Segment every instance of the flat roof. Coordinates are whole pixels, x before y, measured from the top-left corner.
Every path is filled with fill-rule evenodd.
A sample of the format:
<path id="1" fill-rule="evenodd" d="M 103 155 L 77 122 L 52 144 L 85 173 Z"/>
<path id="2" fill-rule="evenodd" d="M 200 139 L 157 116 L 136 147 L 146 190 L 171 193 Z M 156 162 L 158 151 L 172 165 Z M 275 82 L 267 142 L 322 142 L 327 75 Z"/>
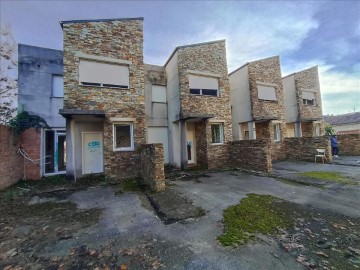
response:
<path id="1" fill-rule="evenodd" d="M 217 40 L 205 42 L 192 44 L 187 45 L 177 46 L 171 54 L 167 61 L 165 62 L 164 66 L 166 66 L 178 49 L 190 47 L 192 47 L 204 45 L 216 43 L 221 42 L 227 41 L 224 39 L 220 39 L 222 40 Z"/>
<path id="2" fill-rule="evenodd" d="M 76 20 L 60 21 L 60 24 L 63 29 L 63 24 L 81 23 L 94 22 L 102 22 L 119 21 L 137 20 L 144 20 L 144 17 L 137 17 L 133 18 L 118 18 L 100 19 L 92 19 L 80 20 Z"/>

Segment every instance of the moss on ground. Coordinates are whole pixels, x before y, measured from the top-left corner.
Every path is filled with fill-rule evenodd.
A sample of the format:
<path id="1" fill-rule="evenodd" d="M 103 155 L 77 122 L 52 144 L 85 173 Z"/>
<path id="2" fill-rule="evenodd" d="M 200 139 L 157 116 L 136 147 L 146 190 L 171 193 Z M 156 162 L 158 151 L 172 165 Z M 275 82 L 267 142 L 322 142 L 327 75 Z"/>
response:
<path id="1" fill-rule="evenodd" d="M 330 181 L 343 184 L 350 185 L 355 185 L 358 183 L 357 182 L 350 178 L 342 175 L 342 174 L 335 172 L 328 172 L 316 171 L 313 171 L 309 172 L 305 172 L 299 173 L 300 176 L 314 178 L 314 179 L 318 179 L 326 181 Z"/>
<path id="2" fill-rule="evenodd" d="M 277 209 L 273 204 L 274 201 L 280 199 L 267 195 L 263 195 L 249 194 L 247 198 L 242 199 L 239 204 L 227 208 L 224 212 L 224 233 L 217 238 L 221 244 L 225 246 L 235 246 L 244 244 L 255 237 L 254 233 L 273 234 L 276 227 L 287 228 L 293 224 L 292 218 L 290 218 L 283 212 Z"/>

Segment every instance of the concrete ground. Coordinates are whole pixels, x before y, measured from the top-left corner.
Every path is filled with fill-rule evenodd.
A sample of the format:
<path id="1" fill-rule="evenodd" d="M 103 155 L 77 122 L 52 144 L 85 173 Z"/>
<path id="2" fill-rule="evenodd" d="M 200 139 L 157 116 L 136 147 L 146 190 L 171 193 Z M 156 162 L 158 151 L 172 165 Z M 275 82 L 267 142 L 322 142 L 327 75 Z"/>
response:
<path id="1" fill-rule="evenodd" d="M 349 166 L 359 166 L 360 168 L 360 156 L 344 156 L 340 155 L 339 157 L 334 157 L 333 160 L 333 164 Z"/>
<path id="2" fill-rule="evenodd" d="M 87 249 L 99 249 L 112 246 L 111 252 L 117 251 L 131 255 L 121 257 L 119 263 L 125 261 L 133 269 L 145 268 L 130 258 L 138 250 L 151 249 L 152 256 L 160 261 L 163 269 L 304 269 L 304 266 L 297 262 L 295 257 L 281 249 L 276 241 L 263 235 L 257 242 L 236 248 L 222 247 L 216 239 L 224 230 L 221 223 L 224 208 L 236 204 L 250 193 L 267 194 L 303 205 L 308 205 L 340 213 L 352 218 L 360 218 L 359 200 L 360 190 L 359 186 L 344 186 L 334 185 L 329 188 L 323 189 L 307 186 L 300 186 L 282 182 L 270 177 L 263 177 L 251 175 L 235 171 L 210 173 L 208 177 L 199 178 L 195 181 L 171 181 L 171 188 L 207 211 L 206 216 L 166 225 L 156 216 L 145 196 L 137 193 L 127 193 L 116 195 L 113 187 L 96 187 L 73 193 L 64 200 L 75 203 L 79 209 L 86 209 L 99 208 L 103 209 L 98 222 L 91 226 L 73 232 L 72 236 L 50 241 L 46 246 L 34 247 L 32 251 L 37 256 L 55 262 L 53 258 L 68 256 L 70 250 L 74 247 L 86 246 Z M 355 178 L 360 175 L 360 167 L 321 164 L 281 162 L 274 165 L 274 171 L 282 175 L 302 171 L 324 170 L 329 171 L 340 171 L 349 176 Z M 14 231 L 21 229 L 22 224 L 18 224 Z M 159 269 L 153 266 L 148 269 Z M 90 266 L 81 266 L 86 268 Z"/>

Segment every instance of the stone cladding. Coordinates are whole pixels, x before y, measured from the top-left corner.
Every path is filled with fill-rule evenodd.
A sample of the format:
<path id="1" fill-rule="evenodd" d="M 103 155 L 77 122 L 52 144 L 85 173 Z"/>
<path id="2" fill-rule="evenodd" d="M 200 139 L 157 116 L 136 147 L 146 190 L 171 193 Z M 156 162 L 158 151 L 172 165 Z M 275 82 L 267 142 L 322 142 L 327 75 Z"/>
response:
<path id="1" fill-rule="evenodd" d="M 359 156 L 360 156 L 360 134 L 348 134 L 344 135 L 338 135 L 336 136 L 339 143 L 339 155 Z"/>
<path id="2" fill-rule="evenodd" d="M 164 150 L 162 144 L 146 144 L 142 145 L 141 152 L 141 176 L 145 185 L 149 186 L 151 190 L 156 191 L 161 191 L 165 190 L 165 184 L 164 161 Z"/>
<path id="3" fill-rule="evenodd" d="M 332 159 L 330 141 L 328 137 L 324 136 L 320 137 L 315 137 L 285 138 L 285 142 L 286 158 L 290 160 L 315 162 L 314 160 L 316 153 L 316 149 L 321 148 L 326 149 L 326 156 L 329 163 L 331 163 Z"/>
<path id="4" fill-rule="evenodd" d="M 317 66 L 295 73 L 295 81 L 297 101 L 299 112 L 300 119 L 312 119 L 317 118 L 322 119 L 322 103 L 321 99 L 320 86 L 318 74 L 318 67 Z M 303 105 L 302 92 L 304 90 L 311 90 L 315 92 L 315 106 L 309 105 Z"/>
<path id="5" fill-rule="evenodd" d="M 180 113 L 184 119 L 191 114 L 213 115 L 212 120 L 221 120 L 224 130 L 224 143 L 232 140 L 231 120 L 230 89 L 227 66 L 225 40 L 218 41 L 181 47 L 177 49 L 178 57 L 178 63 L 179 85 L 180 99 L 181 109 Z M 192 71 L 202 72 L 218 76 L 219 94 L 217 97 L 211 96 L 204 96 L 190 95 L 189 88 L 189 70 Z M 208 121 L 195 122 L 197 149 L 197 160 L 199 165 L 208 166 L 210 161 L 208 155 L 215 156 L 207 152 L 211 146 L 211 123 Z M 215 147 L 219 149 L 222 147 Z M 212 167 L 216 165 L 209 165 Z"/>
<path id="6" fill-rule="evenodd" d="M 120 20 L 114 21 L 80 22 L 63 24 L 64 40 L 64 109 L 101 110 L 105 111 L 104 132 L 104 159 L 105 175 L 116 178 L 121 178 L 138 175 L 140 170 L 140 152 L 136 150 L 140 145 L 146 143 L 146 126 L 144 92 L 144 80 L 143 45 L 143 19 Z M 79 65 L 80 59 L 77 55 L 78 53 L 130 61 L 129 70 L 129 89 L 123 89 L 86 86 L 79 85 Z M 110 117 L 123 118 L 135 118 L 134 125 L 134 137 L 135 151 L 113 151 L 113 129 Z"/>

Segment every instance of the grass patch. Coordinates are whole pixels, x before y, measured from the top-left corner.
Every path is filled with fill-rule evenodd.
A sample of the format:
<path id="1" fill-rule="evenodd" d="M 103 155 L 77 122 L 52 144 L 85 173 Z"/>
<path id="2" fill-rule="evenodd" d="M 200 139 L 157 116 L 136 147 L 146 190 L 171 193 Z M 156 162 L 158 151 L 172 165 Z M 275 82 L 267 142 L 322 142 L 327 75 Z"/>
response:
<path id="1" fill-rule="evenodd" d="M 342 175 L 340 173 L 334 172 L 310 171 L 312 172 L 307 172 L 299 173 L 300 176 L 314 178 L 314 179 L 318 179 L 326 181 L 330 181 L 348 185 L 355 185 L 358 183 L 357 182 L 350 178 Z"/>
<path id="2" fill-rule="evenodd" d="M 246 198 L 242 199 L 239 204 L 227 208 L 224 212 L 224 233 L 217 238 L 221 244 L 225 246 L 235 246 L 244 244 L 254 238 L 254 233 L 273 234 L 276 227 L 286 228 L 291 226 L 293 222 L 292 218 L 290 218 L 273 204 L 274 201 L 280 199 L 267 195 L 263 195 L 249 194 Z"/>

